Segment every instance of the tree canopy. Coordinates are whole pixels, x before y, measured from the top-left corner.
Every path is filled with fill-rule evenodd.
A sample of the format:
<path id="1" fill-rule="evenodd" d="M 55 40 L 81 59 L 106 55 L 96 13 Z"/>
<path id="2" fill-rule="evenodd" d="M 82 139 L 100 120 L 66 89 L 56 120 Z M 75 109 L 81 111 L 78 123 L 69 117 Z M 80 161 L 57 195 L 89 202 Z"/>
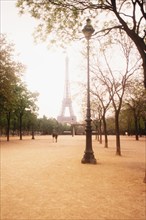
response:
<path id="1" fill-rule="evenodd" d="M 0 40 L 0 83 L 0 107 L 1 111 L 9 108 L 14 104 L 16 96 L 15 95 L 16 89 L 16 85 L 19 81 L 20 83 L 20 76 L 24 70 L 24 65 L 18 62 L 16 62 L 13 56 L 14 54 L 14 45 L 7 42 L 6 36 L 5 35 L 1 35 Z"/>
<path id="2" fill-rule="evenodd" d="M 32 15 L 31 16 L 39 20 L 39 24 L 36 30 L 36 36 L 43 39 L 43 40 L 48 38 L 49 42 L 56 43 L 65 44 L 69 41 L 81 38 L 81 28 L 83 24 L 83 20 L 89 16 L 93 19 L 96 31 L 95 34 L 97 36 L 106 35 L 114 29 L 118 29 L 125 32 L 132 40 L 137 48 L 139 52 L 143 62 L 144 78 L 144 84 L 146 89 L 146 46 L 145 44 L 146 40 L 145 19 L 146 17 L 145 4 L 144 0 L 127 0 L 123 1 L 119 0 L 104 0 L 92 1 L 84 0 L 80 1 L 76 0 L 66 0 L 62 1 L 56 0 L 17 0 L 17 6 L 20 10 L 21 13 L 28 12 Z"/>

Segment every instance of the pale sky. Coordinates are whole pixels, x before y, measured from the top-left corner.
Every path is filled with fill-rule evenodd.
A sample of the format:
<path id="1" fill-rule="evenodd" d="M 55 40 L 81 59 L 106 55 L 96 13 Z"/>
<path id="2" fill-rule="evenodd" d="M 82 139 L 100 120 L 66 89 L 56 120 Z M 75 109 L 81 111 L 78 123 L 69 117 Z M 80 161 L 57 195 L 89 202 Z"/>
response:
<path id="1" fill-rule="evenodd" d="M 9 42 L 13 42 L 15 45 L 16 54 L 18 55 L 17 59 L 26 66 L 26 71 L 24 74 L 24 80 L 28 86 L 28 89 L 33 92 L 38 91 L 40 95 L 38 100 L 39 114 L 40 118 L 45 114 L 48 118 L 52 117 L 56 118 L 59 114 L 61 109 L 64 92 L 65 62 L 65 55 L 62 49 L 58 47 L 58 50 L 51 50 L 47 49 L 47 44 L 45 43 L 34 44 L 34 39 L 32 35 L 34 31 L 36 25 L 36 21 L 27 14 L 21 16 L 18 14 L 18 10 L 15 6 L 16 0 L 0 0 L 1 4 L 1 33 L 7 34 L 8 40 Z M 76 42 L 73 48 L 68 48 L 69 66 L 69 76 L 71 84 L 71 90 L 73 109 L 75 114 L 79 119 L 80 115 L 80 107 L 78 98 L 77 93 L 77 82 L 79 78 L 80 72 L 80 46 L 83 42 Z"/>

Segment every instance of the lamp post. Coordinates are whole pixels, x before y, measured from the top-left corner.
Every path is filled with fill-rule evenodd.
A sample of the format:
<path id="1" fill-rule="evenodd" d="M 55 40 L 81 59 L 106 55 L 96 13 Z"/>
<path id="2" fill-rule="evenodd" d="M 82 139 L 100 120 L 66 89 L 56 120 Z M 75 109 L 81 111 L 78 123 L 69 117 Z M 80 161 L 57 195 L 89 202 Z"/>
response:
<path id="1" fill-rule="evenodd" d="M 91 37 L 94 32 L 94 29 L 91 24 L 91 20 L 89 19 L 87 19 L 86 22 L 86 24 L 82 31 L 87 41 L 87 105 L 86 122 L 86 146 L 85 150 L 84 155 L 81 161 L 83 163 L 87 163 L 96 164 L 96 160 L 94 156 L 94 154 L 92 148 L 92 137 L 91 118 L 90 100 L 90 79 L 89 62 L 89 41 Z"/>

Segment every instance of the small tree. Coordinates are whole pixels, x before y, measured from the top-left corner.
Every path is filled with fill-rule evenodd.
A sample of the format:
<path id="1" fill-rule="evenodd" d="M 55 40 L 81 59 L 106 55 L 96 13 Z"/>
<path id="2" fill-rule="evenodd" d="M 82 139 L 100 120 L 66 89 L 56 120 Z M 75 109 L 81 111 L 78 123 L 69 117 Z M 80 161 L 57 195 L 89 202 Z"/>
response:
<path id="1" fill-rule="evenodd" d="M 19 84 L 21 85 L 17 86 L 17 90 L 16 94 L 17 99 L 15 105 L 15 111 L 17 116 L 19 120 L 19 130 L 20 140 L 22 140 L 22 119 L 26 111 L 32 111 L 34 112 L 37 108 L 36 104 L 35 106 L 35 102 L 37 99 L 38 93 L 33 93 L 27 90 L 26 86 L 23 84 Z"/>
<path id="2" fill-rule="evenodd" d="M 93 119 L 94 117 L 97 124 L 98 121 L 98 129 L 99 139 L 98 139 L 100 144 L 102 144 L 102 114 L 103 114 L 102 112 L 103 110 L 100 102 L 98 102 L 100 101 L 94 98 L 91 104 L 92 106 L 92 110 L 91 108 L 92 112 Z M 93 120 L 94 122 L 94 119 Z"/>
<path id="3" fill-rule="evenodd" d="M 108 110 L 109 106 L 111 102 L 111 100 L 109 96 L 109 92 L 108 94 L 106 87 L 100 85 L 99 81 L 96 76 L 94 77 L 93 78 L 92 83 L 92 87 L 91 94 L 93 94 L 93 98 L 94 96 L 96 101 L 96 99 L 98 100 L 97 103 L 100 102 L 100 107 L 101 105 L 100 109 L 102 109 L 100 114 L 101 114 L 100 118 L 103 122 L 104 133 L 105 141 L 105 148 L 108 148 L 108 141 L 107 130 L 106 117 L 106 113 Z M 101 120 L 100 121 L 100 125 L 101 124 Z"/>

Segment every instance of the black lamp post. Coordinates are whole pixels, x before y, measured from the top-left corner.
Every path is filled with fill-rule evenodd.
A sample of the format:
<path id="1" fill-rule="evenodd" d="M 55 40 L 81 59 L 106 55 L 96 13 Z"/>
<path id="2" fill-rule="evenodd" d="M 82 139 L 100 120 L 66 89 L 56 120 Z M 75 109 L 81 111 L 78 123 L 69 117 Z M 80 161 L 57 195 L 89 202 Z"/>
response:
<path id="1" fill-rule="evenodd" d="M 92 137 L 91 118 L 90 100 L 90 79 L 89 62 L 89 41 L 91 37 L 94 32 L 94 29 L 91 24 L 91 20 L 89 19 L 87 19 L 86 22 L 86 24 L 82 31 L 84 35 L 87 40 L 87 105 L 86 122 L 86 146 L 85 150 L 84 155 L 81 161 L 83 163 L 87 163 L 96 164 L 96 160 L 94 156 L 94 154 L 92 148 Z"/>

